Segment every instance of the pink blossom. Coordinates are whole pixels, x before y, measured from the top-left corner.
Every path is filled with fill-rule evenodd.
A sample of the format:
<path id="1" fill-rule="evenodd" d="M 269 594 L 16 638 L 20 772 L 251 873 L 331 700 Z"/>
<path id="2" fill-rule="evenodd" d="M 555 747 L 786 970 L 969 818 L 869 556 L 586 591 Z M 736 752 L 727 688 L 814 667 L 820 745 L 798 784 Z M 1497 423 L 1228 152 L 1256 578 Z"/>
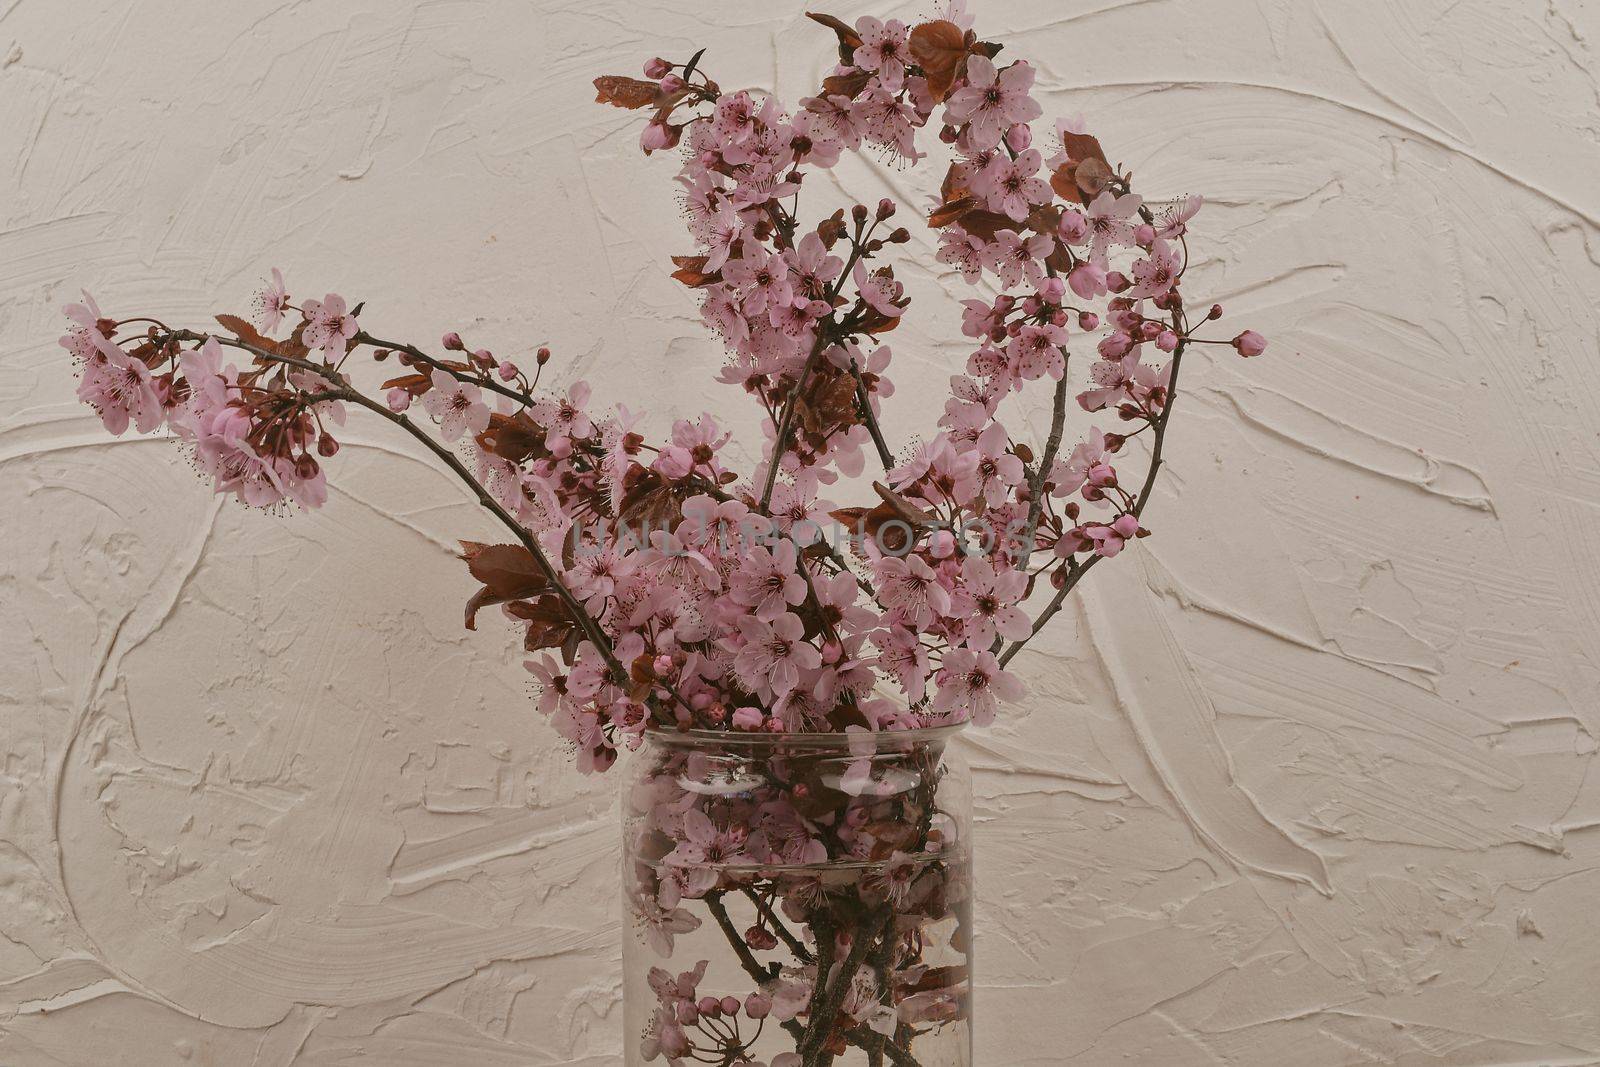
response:
<path id="1" fill-rule="evenodd" d="M 980 279 L 983 266 L 982 249 L 983 243 L 958 226 L 945 227 L 940 236 L 940 247 L 936 257 L 936 261 L 956 266 L 969 284 L 976 284 Z"/>
<path id="2" fill-rule="evenodd" d="M 1137 534 L 1139 527 L 1138 519 L 1130 513 L 1125 513 L 1108 525 L 1093 524 L 1083 527 L 1083 533 L 1092 543 L 1096 554 L 1105 557 L 1113 557 L 1120 553 L 1126 542 Z"/>
<path id="3" fill-rule="evenodd" d="M 1127 294 L 1129 298 L 1138 300 L 1165 296 L 1175 285 L 1184 265 L 1177 249 L 1163 240 L 1156 240 L 1148 256 L 1136 261 L 1132 266 L 1134 286 Z"/>
<path id="4" fill-rule="evenodd" d="M 989 557 L 974 555 L 967 558 L 962 567 L 962 583 L 952 611 L 965 618 L 965 643 L 972 649 L 985 649 L 994 644 L 997 635 L 1014 641 L 1029 637 L 1031 625 L 1027 615 L 1019 606 L 1025 595 L 1027 575 L 1020 571 L 997 572 Z"/>
<path id="5" fill-rule="evenodd" d="M 900 20 L 891 20 L 886 23 L 867 15 L 857 20 L 856 29 L 864 44 L 854 50 L 853 60 L 857 67 L 877 73 L 879 81 L 888 92 L 896 93 L 904 86 L 905 62 L 908 56 L 908 28 Z"/>
<path id="6" fill-rule="evenodd" d="M 95 409 L 107 431 L 115 435 L 125 433 L 131 421 L 139 433 L 150 433 L 160 426 L 164 416 L 161 397 L 148 367 L 141 359 L 130 355 L 104 337 L 97 328 L 91 328 L 86 335 L 93 346 L 95 355 L 84 362 L 77 394 L 79 399 Z"/>
<path id="7" fill-rule="evenodd" d="M 439 420 L 441 437 L 448 441 L 458 440 L 464 433 L 477 434 L 486 431 L 490 421 L 490 409 L 482 401 L 481 389 L 471 383 L 459 382 L 445 369 L 434 369 L 431 377 L 433 388 L 423 396 L 423 404 L 428 413 Z"/>
<path id="8" fill-rule="evenodd" d="M 929 628 L 937 618 L 948 615 L 950 610 L 949 591 L 940 583 L 936 574 L 920 556 L 912 555 L 902 558 L 887 556 L 877 561 L 875 568 L 880 600 L 895 618 L 918 630 Z"/>
<path id="9" fill-rule="evenodd" d="M 1054 243 L 1051 237 L 1035 234 L 1025 239 L 1014 230 L 1002 230 L 997 233 L 995 242 L 986 246 L 984 252 L 985 264 L 999 276 L 1005 287 L 1012 288 L 1020 284 L 1025 276 L 1032 284 L 1038 285 L 1045 277 L 1043 262 L 1053 251 Z"/>
<path id="10" fill-rule="evenodd" d="M 938 688 L 931 705 L 936 712 L 961 716 L 981 727 L 993 721 L 999 701 L 1015 702 L 1022 698 L 1025 690 L 1020 681 L 1001 670 L 994 654 L 988 651 L 969 648 L 958 648 L 947 652 L 937 676 Z"/>
<path id="11" fill-rule="evenodd" d="M 321 301 L 305 300 L 301 309 L 306 321 L 301 336 L 302 341 L 308 348 L 324 350 L 330 357 L 341 357 L 346 350 L 348 340 L 356 335 L 359 328 L 355 316 L 348 313 L 345 299 L 340 294 L 330 293 Z"/>
<path id="12" fill-rule="evenodd" d="M 1087 439 L 1075 446 L 1069 457 L 1064 460 L 1058 459 L 1051 470 L 1050 479 L 1053 486 L 1052 496 L 1068 496 L 1076 492 L 1087 482 L 1091 470 L 1102 463 L 1105 447 L 1105 436 L 1099 428 L 1092 428 Z"/>
<path id="13" fill-rule="evenodd" d="M 852 107 L 854 118 L 867 142 L 884 149 L 894 158 L 913 161 L 920 157 L 915 145 L 916 115 L 912 108 L 881 87 L 873 87 L 855 101 Z"/>
<path id="14" fill-rule="evenodd" d="M 583 439 L 592 436 L 594 432 L 593 424 L 584 410 L 590 396 L 590 387 L 585 381 L 577 381 L 570 387 L 565 397 L 538 400 L 532 406 L 533 416 L 546 430 L 549 435 L 562 438 Z"/>
<path id="15" fill-rule="evenodd" d="M 946 105 L 946 120 L 954 125 L 968 124 L 968 135 L 973 147 L 981 150 L 998 146 L 1008 126 L 1028 122 L 1042 115 L 1042 107 L 1029 96 L 1035 77 L 1033 67 L 1021 61 L 999 72 L 988 57 L 973 55 L 967 60 L 967 84 L 951 95 Z"/>
<path id="16" fill-rule="evenodd" d="M 286 291 L 282 274 L 278 268 L 271 268 L 271 277 L 255 295 L 256 321 L 265 333 L 270 334 L 278 328 L 285 311 L 289 309 L 289 296 Z"/>
<path id="17" fill-rule="evenodd" d="M 741 641 L 736 653 L 735 667 L 740 679 L 751 691 L 764 696 L 786 694 L 798 685 L 801 670 L 815 670 L 822 663 L 818 650 L 803 640 L 804 627 L 800 619 L 792 613 L 784 613 L 769 621 L 750 616 L 741 617 L 737 623 Z"/>
<path id="18" fill-rule="evenodd" d="M 753 611 L 756 618 L 770 622 L 807 599 L 807 584 L 799 569 L 796 547 L 792 541 L 783 539 L 770 551 L 757 546 L 748 552 L 742 565 L 733 573 L 730 584 L 730 594 L 736 603 Z"/>
<path id="19" fill-rule="evenodd" d="M 713 130 L 726 144 L 737 144 L 754 134 L 756 109 L 749 94 L 742 90 L 736 93 L 720 97 L 716 103 Z"/>
<path id="20" fill-rule="evenodd" d="M 868 273 L 864 262 L 857 261 L 852 278 L 863 300 L 874 310 L 887 318 L 897 318 L 904 312 L 903 285 L 894 279 L 891 268 L 885 267 Z"/>
<path id="21" fill-rule="evenodd" d="M 1097 261 L 1103 261 L 1107 253 L 1113 247 L 1133 244 L 1133 226 L 1129 220 L 1135 217 L 1143 203 L 1142 197 L 1135 194 L 1120 195 L 1107 191 L 1099 194 L 1089 205 L 1087 219 L 1091 236 L 1090 257 Z"/>
<path id="22" fill-rule="evenodd" d="M 1010 347 L 1012 366 L 1017 377 L 1025 381 L 1032 381 L 1048 375 L 1052 380 L 1059 380 L 1065 372 L 1065 360 L 1063 350 L 1069 341 L 1065 328 L 1051 324 L 1041 326 L 1023 326 Z"/>
<path id="23" fill-rule="evenodd" d="M 1041 154 L 1036 150 L 1028 149 L 1013 159 L 999 153 L 972 181 L 972 191 L 984 197 L 990 210 L 1002 212 L 1018 223 L 1028 217 L 1034 206 L 1049 203 L 1054 195 L 1048 183 L 1036 176 L 1042 162 Z"/>

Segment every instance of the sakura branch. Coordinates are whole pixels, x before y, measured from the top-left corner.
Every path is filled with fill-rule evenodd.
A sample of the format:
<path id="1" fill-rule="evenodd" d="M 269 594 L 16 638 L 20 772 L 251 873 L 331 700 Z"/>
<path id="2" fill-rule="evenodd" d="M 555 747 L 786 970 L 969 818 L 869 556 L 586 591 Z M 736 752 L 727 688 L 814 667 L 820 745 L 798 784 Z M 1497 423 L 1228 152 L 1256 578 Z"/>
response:
<path id="1" fill-rule="evenodd" d="M 321 507 L 348 405 L 383 419 L 422 444 L 508 531 L 505 544 L 463 543 L 462 557 L 479 587 L 467 602 L 466 626 L 490 606 L 521 628 L 539 706 L 587 770 L 606 770 L 649 729 L 771 737 L 858 731 L 869 736 L 990 720 L 1023 689 L 1005 669 L 1094 567 L 1145 535 L 1184 355 L 1193 344 L 1228 345 L 1245 357 L 1266 349 L 1259 333 L 1205 335 L 1224 309 L 1190 315 L 1188 240 L 1200 197 L 1148 201 L 1078 117 L 1043 124 L 1031 66 L 977 36 L 960 0 L 923 24 L 810 16 L 836 34 L 840 60 L 813 94 L 791 105 L 756 89 L 723 90 L 694 57 L 595 80 L 600 102 L 649 113 L 639 143 L 646 154 L 675 150 L 688 246 L 672 265 L 728 354 L 716 377 L 756 403 L 765 427 L 761 463 L 741 472 L 722 460 L 730 436 L 713 413 L 675 420 L 654 444 L 641 430 L 642 412 L 597 402 L 584 381 L 555 390 L 541 379 L 561 367 L 544 348 L 517 363 L 452 333 L 429 348 L 367 331 L 367 309 L 336 294 L 294 302 L 277 270 L 256 295 L 253 321 L 219 315 L 222 332 L 145 315 L 110 318 L 89 298 L 66 309 L 80 393 L 112 433 L 171 431 L 218 490 L 257 508 Z M 784 849 L 711 799 L 689 800 L 654 823 L 679 859 L 642 875 L 635 910 L 655 932 L 694 928 L 682 902 L 700 900 L 722 928 L 729 900 L 757 907 L 755 932 L 727 934 L 758 991 L 711 1005 L 689 997 L 705 970 L 663 979 L 652 1049 L 674 1061 L 750 1064 L 757 1034 L 787 1033 L 795 1043 L 768 1067 L 811 1067 L 855 1047 L 879 1062 L 914 1064 L 913 1030 L 939 1022 L 905 1003 L 951 1004 L 903 980 L 919 963 L 869 892 L 847 906 L 797 901 L 786 882 L 730 879 L 717 872 L 730 847 L 757 864 L 886 859 L 882 841 L 848 823 L 875 802 L 855 772 L 795 791 L 793 781 L 774 781 L 767 809 L 739 816 L 779 822 Z M 925 218 L 938 237 L 937 263 L 975 287 L 952 326 L 973 342 L 924 441 L 896 451 L 879 421 L 893 390 L 889 336 L 914 311 L 894 268 L 910 243 L 909 205 L 841 203 L 803 219 L 800 191 L 850 151 L 899 167 L 940 159 L 945 178 Z M 873 815 L 924 828 L 889 851 L 924 856 L 939 802 L 923 797 Z M 1045 440 L 1028 443 L 1022 414 L 1047 395 Z M 778 997 L 778 973 L 798 973 L 804 996 Z"/>

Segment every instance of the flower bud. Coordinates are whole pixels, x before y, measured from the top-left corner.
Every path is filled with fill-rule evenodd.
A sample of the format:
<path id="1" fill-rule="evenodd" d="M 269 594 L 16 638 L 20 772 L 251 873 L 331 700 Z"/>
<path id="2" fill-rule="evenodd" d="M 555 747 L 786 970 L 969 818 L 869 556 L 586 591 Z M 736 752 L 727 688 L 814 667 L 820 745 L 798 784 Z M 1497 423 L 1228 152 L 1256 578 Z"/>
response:
<path id="1" fill-rule="evenodd" d="M 1095 313 L 1086 311 L 1081 313 L 1078 318 L 1080 328 L 1085 331 L 1092 331 L 1098 328 L 1100 321 L 1099 315 Z"/>
<path id="2" fill-rule="evenodd" d="M 857 203 L 852 209 L 852 217 L 857 225 L 861 225 L 865 223 L 868 217 L 868 210 L 865 205 Z"/>
<path id="3" fill-rule="evenodd" d="M 697 1006 L 701 1015 L 713 1019 L 719 1018 L 721 1011 L 721 1002 L 718 998 L 707 996 L 700 999 Z"/>
<path id="4" fill-rule="evenodd" d="M 510 381 L 515 379 L 519 373 L 518 367 L 514 363 L 508 362 L 504 362 L 499 365 L 497 372 L 502 381 Z"/>
<path id="5" fill-rule="evenodd" d="M 641 149 L 648 154 L 655 151 L 669 149 L 678 144 L 679 136 L 678 129 L 663 121 L 653 120 L 646 125 L 641 133 L 640 142 Z"/>
<path id="6" fill-rule="evenodd" d="M 746 706 L 736 709 L 733 714 L 731 725 L 738 730 L 752 731 L 760 729 L 764 724 L 764 715 L 760 709 L 753 707 Z"/>
<path id="7" fill-rule="evenodd" d="M 385 348 L 377 348 L 372 352 L 372 357 L 375 362 L 384 362 L 391 354 L 389 350 Z"/>
<path id="8" fill-rule="evenodd" d="M 324 458 L 330 458 L 338 453 L 340 446 L 336 439 L 329 434 L 323 433 L 318 440 L 318 454 Z"/>
<path id="9" fill-rule="evenodd" d="M 1088 220 L 1082 213 L 1074 209 L 1069 209 L 1063 212 L 1057 226 L 1058 233 L 1064 242 L 1071 244 L 1082 244 L 1090 235 L 1090 226 Z"/>
<path id="10" fill-rule="evenodd" d="M 1244 357 L 1251 357 L 1260 355 L 1266 350 L 1267 342 L 1264 336 L 1254 330 L 1246 330 L 1236 337 L 1232 342 L 1233 347 Z"/>
<path id="11" fill-rule="evenodd" d="M 772 1009 L 772 998 L 762 993 L 752 993 L 745 999 L 745 1013 L 750 1019 L 758 1021 L 768 1016 Z"/>
<path id="12" fill-rule="evenodd" d="M 646 62 L 643 68 L 644 77 L 654 80 L 663 79 L 672 69 L 672 64 L 663 58 L 655 57 Z"/>
<path id="13" fill-rule="evenodd" d="M 1031 146 L 1032 138 L 1032 131 L 1030 126 L 1025 123 L 1019 123 L 1010 127 L 1005 134 L 1005 140 L 1008 147 L 1013 151 L 1019 153 L 1026 151 Z"/>
<path id="14" fill-rule="evenodd" d="M 472 353 L 472 359 L 486 366 L 493 366 L 494 359 L 491 351 L 485 348 L 480 348 Z"/>
<path id="15" fill-rule="evenodd" d="M 900 244 L 909 243 L 911 236 L 909 230 L 904 227 L 894 229 L 887 239 L 888 243 L 895 244 Z"/>
<path id="16" fill-rule="evenodd" d="M 447 350 L 456 351 L 460 351 L 464 350 L 464 343 L 459 333 L 452 331 L 443 335 L 441 342 L 442 346 Z"/>
<path id="17" fill-rule="evenodd" d="M 757 951 L 769 951 L 777 946 L 777 938 L 771 931 L 760 925 L 756 925 L 749 928 L 744 935 L 744 940 L 747 945 Z"/>
<path id="18" fill-rule="evenodd" d="M 1155 339 L 1156 346 L 1162 351 L 1170 353 L 1176 349 L 1179 340 L 1177 334 L 1170 330 L 1163 330 Z"/>
<path id="19" fill-rule="evenodd" d="M 1134 230 L 1134 236 L 1136 243 L 1142 247 L 1147 247 L 1154 243 L 1155 237 L 1155 232 L 1153 227 L 1147 223 L 1138 225 Z"/>
<path id="20" fill-rule="evenodd" d="M 896 205 L 894 201 L 888 198 L 882 198 L 879 203 L 877 210 L 876 217 L 878 221 L 883 221 L 893 216 L 896 211 Z"/>
<path id="21" fill-rule="evenodd" d="M 687 82 L 680 76 L 669 72 L 659 80 L 659 87 L 661 92 L 666 95 L 671 95 L 681 91 L 687 87 Z"/>
<path id="22" fill-rule="evenodd" d="M 406 411 L 412 402 L 411 394 L 405 389 L 397 387 L 389 390 L 386 396 L 387 404 L 391 411 L 398 413 Z"/>
<path id="23" fill-rule="evenodd" d="M 740 1002 L 735 998 L 731 996 L 725 996 L 721 1001 L 721 1007 L 722 1013 L 726 1016 L 734 1016 L 738 1014 L 740 1010 Z"/>
<path id="24" fill-rule="evenodd" d="M 1223 312 L 1223 306 L 1219 304 L 1213 304 L 1206 317 L 1211 320 L 1221 319 Z"/>
<path id="25" fill-rule="evenodd" d="M 315 459 L 308 453 L 302 453 L 295 459 L 295 472 L 297 477 L 303 480 L 309 480 L 315 478 L 321 469 Z"/>
<path id="26" fill-rule="evenodd" d="M 1129 278 L 1122 271 L 1112 271 L 1106 275 L 1106 285 L 1108 290 L 1119 294 L 1128 290 L 1132 284 Z"/>
<path id="27" fill-rule="evenodd" d="M 537 365 L 542 366 L 548 363 L 551 357 L 551 353 L 549 347 L 541 347 L 537 350 L 536 357 Z"/>

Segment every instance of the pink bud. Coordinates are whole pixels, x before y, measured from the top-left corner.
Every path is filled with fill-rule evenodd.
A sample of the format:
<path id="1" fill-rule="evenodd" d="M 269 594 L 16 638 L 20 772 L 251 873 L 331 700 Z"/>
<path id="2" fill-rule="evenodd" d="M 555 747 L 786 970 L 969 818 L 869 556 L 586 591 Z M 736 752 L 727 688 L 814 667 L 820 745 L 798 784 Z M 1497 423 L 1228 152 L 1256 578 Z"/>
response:
<path id="1" fill-rule="evenodd" d="M 882 198 L 877 208 L 876 217 L 879 220 L 885 220 L 893 216 L 897 210 L 897 206 L 894 201 L 888 198 Z"/>
<path id="2" fill-rule="evenodd" d="M 1088 300 L 1107 292 L 1107 275 L 1103 268 L 1092 262 L 1082 262 L 1069 273 L 1068 281 L 1074 293 L 1082 299 Z"/>
<path id="3" fill-rule="evenodd" d="M 749 928 L 744 935 L 744 940 L 748 946 L 758 951 L 768 951 L 776 947 L 778 942 L 776 935 L 761 925 L 756 925 Z"/>
<path id="4" fill-rule="evenodd" d="M 1237 336 L 1232 343 L 1241 356 L 1248 357 L 1258 356 L 1266 350 L 1267 342 L 1263 335 L 1253 330 L 1246 330 Z"/>
<path id="5" fill-rule="evenodd" d="M 1089 223 L 1086 217 L 1080 212 L 1074 209 L 1064 211 L 1058 224 L 1058 232 L 1063 240 L 1069 244 L 1081 244 L 1088 238 L 1090 231 Z"/>
<path id="6" fill-rule="evenodd" d="M 340 446 L 336 439 L 327 433 L 323 433 L 318 440 L 318 454 L 324 458 L 330 458 L 339 452 Z"/>
<path id="7" fill-rule="evenodd" d="M 675 128 L 664 122 L 654 120 L 646 124 L 641 134 L 640 144 L 643 151 L 647 153 L 672 148 L 678 141 L 678 134 Z"/>
<path id="8" fill-rule="evenodd" d="M 1120 294 L 1130 288 L 1132 283 L 1125 274 L 1120 271 L 1113 271 L 1106 275 L 1106 285 L 1109 291 Z"/>
<path id="9" fill-rule="evenodd" d="M 448 350 L 457 351 L 464 350 L 464 343 L 459 333 L 453 331 L 444 334 L 441 342 L 443 347 Z"/>
<path id="10" fill-rule="evenodd" d="M 1032 131 L 1030 126 L 1024 123 L 1019 123 L 1010 127 L 1007 131 L 1005 137 L 1008 147 L 1013 151 L 1019 153 L 1026 151 L 1030 147 L 1032 140 Z"/>
<path id="11" fill-rule="evenodd" d="M 1047 277 L 1039 288 L 1039 295 L 1041 299 L 1050 304 L 1059 304 L 1064 298 L 1066 290 L 1065 282 L 1060 277 Z"/>
<path id="12" fill-rule="evenodd" d="M 474 359 L 487 365 L 493 363 L 493 356 L 491 351 L 485 348 L 481 348 L 471 353 Z"/>
<path id="13" fill-rule="evenodd" d="M 1177 334 L 1171 330 L 1163 330 L 1155 339 L 1156 346 L 1161 350 L 1165 352 L 1171 352 L 1175 350 L 1179 340 Z"/>
<path id="14" fill-rule="evenodd" d="M 1118 534 L 1125 538 L 1130 538 L 1137 534 L 1139 527 L 1138 519 L 1130 513 L 1124 513 L 1111 524 L 1111 528 Z"/>
<path id="15" fill-rule="evenodd" d="M 1098 314 L 1086 311 L 1079 314 L 1079 325 L 1082 330 L 1087 331 L 1092 331 L 1098 328 L 1100 324 L 1100 318 Z"/>
<path id="16" fill-rule="evenodd" d="M 765 1018 L 771 1012 L 773 1004 L 771 997 L 761 993 L 753 993 L 746 998 L 745 1005 L 745 1013 L 750 1019 L 758 1021 Z"/>
<path id="17" fill-rule="evenodd" d="M 388 406 L 393 412 L 400 413 L 408 409 L 412 402 L 411 394 L 405 389 L 397 387 L 390 389 L 386 396 Z"/>
<path id="18" fill-rule="evenodd" d="M 504 381 L 510 381 L 516 378 L 519 373 L 519 369 L 514 363 L 508 362 L 504 362 L 499 365 L 498 370 L 499 377 Z"/>
<path id="19" fill-rule="evenodd" d="M 740 1002 L 735 998 L 731 996 L 725 996 L 721 1001 L 721 1007 L 722 1013 L 726 1016 L 734 1016 L 738 1014 L 740 1010 Z"/>
<path id="20" fill-rule="evenodd" d="M 1134 233 L 1136 243 L 1141 246 L 1147 247 L 1153 243 L 1155 239 L 1155 232 L 1153 227 L 1148 224 L 1141 224 L 1135 228 Z"/>
<path id="21" fill-rule="evenodd" d="M 643 70 L 645 77 L 655 80 L 665 77 L 672 69 L 672 65 L 665 59 L 656 56 L 645 63 Z"/>
<path id="22" fill-rule="evenodd" d="M 683 78 L 676 74 L 668 73 L 659 80 L 659 87 L 662 93 L 669 96 L 686 88 L 687 84 Z"/>
<path id="23" fill-rule="evenodd" d="M 734 729 L 750 731 L 757 730 L 763 726 L 765 717 L 759 709 L 747 706 L 736 709 L 732 717 L 732 725 Z"/>
<path id="24" fill-rule="evenodd" d="M 700 999 L 697 1006 L 701 1015 L 709 1018 L 716 1019 L 721 1015 L 721 1002 L 718 998 L 707 996 Z"/>

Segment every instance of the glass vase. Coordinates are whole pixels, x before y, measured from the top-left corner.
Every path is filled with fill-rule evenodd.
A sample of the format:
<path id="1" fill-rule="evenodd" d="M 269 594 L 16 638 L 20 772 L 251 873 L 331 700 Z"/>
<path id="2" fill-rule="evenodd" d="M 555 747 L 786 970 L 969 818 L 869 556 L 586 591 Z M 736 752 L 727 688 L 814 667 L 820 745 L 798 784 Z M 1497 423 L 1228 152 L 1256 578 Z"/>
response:
<path id="1" fill-rule="evenodd" d="M 788 735 L 651 731 L 630 765 L 623 808 L 625 1056 L 629 1066 L 654 1062 L 754 1067 L 963 1067 L 972 1063 L 971 771 L 950 742 L 960 726 L 924 730 Z"/>

